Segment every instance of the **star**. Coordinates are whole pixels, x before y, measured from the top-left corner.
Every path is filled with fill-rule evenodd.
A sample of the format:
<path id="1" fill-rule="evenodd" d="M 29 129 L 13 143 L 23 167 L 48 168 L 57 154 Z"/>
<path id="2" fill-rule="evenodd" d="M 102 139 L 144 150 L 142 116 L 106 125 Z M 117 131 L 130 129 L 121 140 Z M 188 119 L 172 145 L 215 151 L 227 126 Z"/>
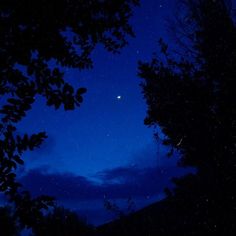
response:
<path id="1" fill-rule="evenodd" d="M 118 101 L 119 100 L 122 98 L 121 95 L 119 95 L 116 97 Z"/>

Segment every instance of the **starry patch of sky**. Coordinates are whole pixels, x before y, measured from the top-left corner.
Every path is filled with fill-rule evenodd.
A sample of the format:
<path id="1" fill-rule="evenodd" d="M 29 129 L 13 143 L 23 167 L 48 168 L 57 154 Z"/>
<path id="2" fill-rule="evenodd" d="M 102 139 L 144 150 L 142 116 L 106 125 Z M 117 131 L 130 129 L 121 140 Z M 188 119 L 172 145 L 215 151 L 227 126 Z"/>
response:
<path id="1" fill-rule="evenodd" d="M 83 86 L 87 88 L 88 92 L 84 97 L 84 101 L 81 107 L 74 112 L 55 111 L 50 108 L 45 107 L 44 101 L 38 98 L 33 110 L 29 113 L 27 117 L 20 125 L 22 132 L 25 130 L 32 132 L 39 130 L 45 130 L 48 134 L 49 138 L 41 148 L 45 151 L 40 150 L 36 153 L 30 154 L 26 166 L 27 169 L 35 168 L 41 165 L 48 165 L 53 169 L 57 171 L 68 171 L 76 174 L 89 175 L 103 169 L 115 167 L 128 164 L 132 158 L 133 154 L 151 144 L 154 145 L 153 134 L 153 130 L 144 126 L 143 121 L 145 117 L 146 107 L 141 93 L 140 82 L 137 76 L 137 61 L 148 59 L 156 49 L 158 38 L 166 33 L 165 29 L 173 1 L 143 1 L 140 8 L 135 10 L 134 17 L 130 20 L 136 34 L 136 38 L 130 38 L 128 46 L 122 50 L 120 54 L 114 55 L 107 52 L 102 48 L 98 47 L 93 54 L 94 62 L 94 68 L 88 71 L 66 70 L 65 77 L 76 86 Z"/>
<path id="2" fill-rule="evenodd" d="M 69 112 L 61 110 L 56 111 L 45 106 L 45 101 L 38 96 L 33 108 L 19 125 L 19 132 L 30 132 L 47 131 L 48 138 L 39 150 L 25 154 L 25 164 L 22 168 L 20 178 L 27 188 L 31 190 L 33 194 L 37 195 L 41 193 L 55 195 L 60 203 L 86 215 L 91 223 L 100 224 L 112 218 L 103 207 L 104 199 L 104 194 L 118 201 L 132 197 L 136 203 L 137 209 L 163 197 L 163 188 L 170 185 L 171 176 L 180 175 L 186 172 L 175 167 L 178 157 L 172 160 L 166 158 L 167 149 L 154 140 L 153 129 L 146 127 L 143 122 L 146 114 L 146 106 L 141 92 L 140 81 L 137 75 L 137 61 L 142 60 L 149 60 L 157 48 L 159 37 L 168 39 L 169 35 L 168 30 L 169 19 L 173 16 L 175 0 L 142 0 L 140 8 L 135 9 L 134 16 L 130 20 L 137 37 L 129 39 L 129 45 L 122 49 L 120 54 L 114 55 L 107 52 L 102 48 L 98 46 L 93 54 L 94 66 L 92 70 L 82 71 L 66 69 L 64 78 L 77 87 L 86 87 L 88 90 L 84 97 L 84 101 L 79 109 Z"/>

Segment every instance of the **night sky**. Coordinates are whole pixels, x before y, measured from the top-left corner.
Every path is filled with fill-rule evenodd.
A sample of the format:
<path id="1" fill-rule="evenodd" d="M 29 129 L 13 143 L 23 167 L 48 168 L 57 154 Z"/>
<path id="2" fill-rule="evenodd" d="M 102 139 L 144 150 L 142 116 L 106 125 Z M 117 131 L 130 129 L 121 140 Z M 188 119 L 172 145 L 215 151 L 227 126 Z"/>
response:
<path id="1" fill-rule="evenodd" d="M 170 185 L 170 177 L 182 174 L 187 171 L 176 167 L 178 157 L 171 159 L 166 158 L 166 149 L 155 141 L 153 136 L 154 130 L 145 126 L 143 121 L 146 113 L 146 105 L 141 93 L 140 80 L 137 75 L 137 60 L 149 60 L 157 48 L 159 37 L 169 40 L 168 22 L 174 15 L 174 0 L 142 0 L 140 8 L 136 9 L 131 22 L 137 37 L 129 39 L 129 45 L 116 55 L 107 52 L 101 47 L 96 49 L 93 56 L 94 60 L 94 69 L 85 71 L 66 70 L 65 78 L 77 87 L 85 86 L 88 90 L 81 107 L 75 111 L 65 112 L 61 110 L 56 111 L 45 106 L 45 102 L 42 98 L 38 97 L 33 109 L 29 112 L 27 116 L 19 125 L 19 132 L 32 132 L 47 131 L 48 138 L 39 150 L 25 154 L 25 164 L 20 171 L 20 180 L 34 195 L 43 194 L 53 195 L 58 199 L 58 203 L 77 211 L 81 215 L 86 216 L 90 223 L 100 224 L 112 219 L 114 215 L 108 212 L 104 207 L 104 198 L 115 202 L 125 210 L 127 199 L 131 197 L 135 204 L 135 210 L 163 198 L 163 188 Z"/>

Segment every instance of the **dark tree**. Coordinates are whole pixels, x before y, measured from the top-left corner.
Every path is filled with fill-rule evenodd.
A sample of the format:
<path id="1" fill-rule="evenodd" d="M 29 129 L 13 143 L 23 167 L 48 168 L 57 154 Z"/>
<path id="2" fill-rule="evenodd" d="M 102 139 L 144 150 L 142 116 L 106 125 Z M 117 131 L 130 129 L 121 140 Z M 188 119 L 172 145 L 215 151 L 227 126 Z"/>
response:
<path id="1" fill-rule="evenodd" d="M 45 97 L 47 105 L 57 109 L 63 106 L 65 110 L 72 110 L 80 106 L 82 99 L 82 94 L 86 92 L 85 88 L 74 89 L 71 84 L 64 80 L 63 68 L 67 67 L 72 68 L 87 69 L 92 67 L 91 53 L 98 44 L 102 44 L 109 52 L 116 53 L 127 44 L 127 35 L 133 36 L 133 32 L 129 23 L 129 19 L 132 14 L 132 7 L 138 4 L 138 0 L 118 0 L 114 1 L 106 0 L 33 0 L 2 0 L 0 4 L 0 92 L 1 99 L 0 120 L 0 191 L 5 193 L 16 206 L 16 215 L 20 217 L 23 224 L 30 226 L 42 216 L 39 210 L 46 208 L 52 199 L 47 197 L 32 199 L 27 192 L 20 193 L 18 184 L 15 180 L 15 171 L 18 165 L 24 164 L 22 156 L 26 150 L 32 150 L 40 146 L 46 136 L 45 132 L 31 135 L 27 134 L 21 135 L 17 134 L 17 124 L 31 108 L 35 100 L 40 96 Z"/>
<path id="2" fill-rule="evenodd" d="M 142 86 L 148 109 L 145 124 L 151 126 L 160 126 L 166 138 L 162 141 L 165 145 L 169 145 L 173 150 L 177 150 L 181 155 L 180 165 L 193 167 L 197 168 L 197 174 L 174 180 L 176 187 L 174 193 L 169 192 L 169 198 L 170 204 L 169 213 L 179 215 L 175 217 L 182 222 L 177 228 L 173 225 L 172 229 L 177 230 L 185 235 L 209 235 L 218 233 L 228 235 L 235 235 L 236 231 L 235 226 L 236 211 L 235 196 L 235 190 L 236 183 L 235 179 L 236 167 L 235 153 L 236 149 L 236 89 L 235 85 L 236 73 L 236 28 L 232 19 L 230 13 L 223 0 L 185 0 L 180 2 L 185 6 L 185 12 L 181 12 L 181 21 L 176 25 L 182 28 L 175 30 L 185 33 L 181 35 L 182 47 L 179 54 L 172 53 L 164 42 L 160 39 L 161 53 L 153 58 L 150 63 L 139 63 L 139 76 L 143 79 Z M 170 228 L 166 225 L 163 235 L 171 235 Z M 168 215 L 167 219 L 174 219 Z"/>
<path id="3" fill-rule="evenodd" d="M 38 236 L 43 236 L 47 235 L 54 236 L 76 236 L 80 235 L 87 236 L 85 235 L 90 236 L 94 234 L 94 230 L 91 226 L 86 223 L 86 221 L 78 217 L 76 213 L 61 207 L 55 207 L 52 212 L 48 213 L 43 219 L 37 227 L 33 228 L 33 235 Z"/>
<path id="4" fill-rule="evenodd" d="M 0 207 L 0 235 L 9 236 L 18 236 L 20 231 L 19 226 L 12 213 L 12 210 L 10 208 L 6 207 Z"/>

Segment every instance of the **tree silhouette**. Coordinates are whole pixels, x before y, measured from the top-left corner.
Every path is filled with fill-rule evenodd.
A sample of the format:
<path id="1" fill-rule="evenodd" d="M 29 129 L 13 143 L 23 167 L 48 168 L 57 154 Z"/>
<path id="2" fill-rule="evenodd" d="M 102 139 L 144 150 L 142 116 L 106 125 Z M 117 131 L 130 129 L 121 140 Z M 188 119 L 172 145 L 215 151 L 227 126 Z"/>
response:
<path id="1" fill-rule="evenodd" d="M 94 234 L 94 231 L 92 227 L 87 224 L 84 220 L 80 219 L 76 213 L 61 207 L 55 207 L 52 212 L 48 213 L 43 219 L 38 226 L 32 229 L 34 235 L 37 236 L 43 236 L 47 235 L 54 236 L 71 236 L 84 235 L 82 236 L 90 235 L 90 236 Z"/>
<path id="2" fill-rule="evenodd" d="M 19 225 L 17 225 L 17 223 L 14 217 L 10 208 L 8 207 L 0 207 L 0 234 L 6 236 L 15 236 L 19 235 Z"/>
<path id="3" fill-rule="evenodd" d="M 138 4 L 138 0 L 121 0 L 115 1 L 101 0 L 37 0 L 33 2 L 29 0 L 3 0 L 0 4 L 0 27 L 1 31 L 0 38 L 0 94 L 1 98 L 0 121 L 0 191 L 5 193 L 11 201 L 15 204 L 16 216 L 20 217 L 22 224 L 29 226 L 36 224 L 42 216 L 41 209 L 46 209 L 52 202 L 51 198 L 43 196 L 33 200 L 28 192 L 19 192 L 20 184 L 15 181 L 17 166 L 24 164 L 22 156 L 26 150 L 32 151 L 39 146 L 47 136 L 45 132 L 31 135 L 26 134 L 22 135 L 17 134 L 17 123 L 26 115 L 39 95 L 46 99 L 46 104 L 57 109 L 63 106 L 65 110 L 72 110 L 80 106 L 82 100 L 82 94 L 86 92 L 85 88 L 76 89 L 64 79 L 63 67 L 83 69 L 92 68 L 91 54 L 97 44 L 102 44 L 109 52 L 116 53 L 127 44 L 127 35 L 133 36 L 133 32 L 128 20 L 132 14 L 132 7 Z"/>
<path id="4" fill-rule="evenodd" d="M 160 231 L 161 235 L 173 235 L 176 229 L 184 235 L 208 235 L 219 233 L 227 235 L 235 235 L 235 196 L 234 187 L 236 183 L 234 175 L 236 169 L 235 154 L 236 148 L 235 144 L 236 118 L 236 89 L 234 84 L 236 76 L 236 28 L 228 10 L 223 0 L 193 0 L 180 2 L 185 6 L 185 12 L 181 12 L 178 32 L 182 32 L 181 37 L 182 48 L 179 54 L 172 54 L 161 38 L 160 42 L 161 53 L 153 58 L 151 62 L 139 62 L 139 76 L 143 78 L 142 87 L 148 108 L 145 124 L 151 126 L 160 126 L 165 136 L 163 143 L 178 151 L 181 155 L 180 166 L 191 166 L 197 168 L 197 174 L 175 179 L 176 187 L 174 193 L 169 192 L 169 208 L 164 213 L 173 226 L 173 231 L 163 223 L 164 231 Z"/>

